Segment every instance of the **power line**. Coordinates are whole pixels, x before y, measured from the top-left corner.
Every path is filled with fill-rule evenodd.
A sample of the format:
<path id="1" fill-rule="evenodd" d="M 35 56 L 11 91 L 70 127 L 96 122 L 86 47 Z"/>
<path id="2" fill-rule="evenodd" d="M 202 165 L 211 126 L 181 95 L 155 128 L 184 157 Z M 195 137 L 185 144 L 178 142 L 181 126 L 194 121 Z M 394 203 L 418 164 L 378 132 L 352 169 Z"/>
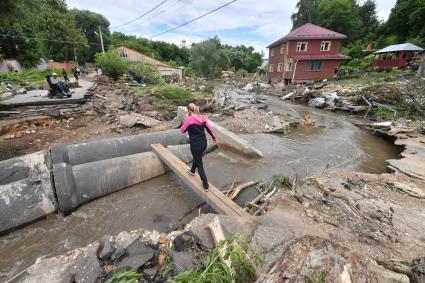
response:
<path id="1" fill-rule="evenodd" d="M 169 0 L 165 0 L 163 1 L 151 9 L 135 19 L 132 20 L 121 25 L 113 27 L 111 28 L 114 29 L 119 28 L 132 23 L 136 21 L 150 13 L 158 8 L 166 2 Z"/>
<path id="2" fill-rule="evenodd" d="M 183 24 L 165 31 L 154 35 L 148 38 L 150 39 L 164 34 L 178 29 L 193 22 L 202 18 L 219 10 L 237 1 L 238 0 L 233 0 L 217 8 L 206 13 Z"/>
<path id="3" fill-rule="evenodd" d="M 99 43 L 93 43 L 78 41 L 59 40 L 42 38 L 33 37 L 21 36 L 16 35 L 0 34 L 0 36 L 5 37 L 17 38 L 21 39 L 34 40 L 47 41 L 51 42 L 70 43 L 77 43 L 85 45 L 86 44 L 93 45 L 97 45 L 101 46 L 101 44 Z"/>
<path id="4" fill-rule="evenodd" d="M 156 14 L 155 14 L 151 17 L 147 19 L 141 22 L 146 22 L 151 20 L 155 18 L 159 15 L 165 12 L 169 9 L 176 5 L 177 4 L 183 0 L 176 0 L 175 2 L 166 8 L 162 10 Z"/>

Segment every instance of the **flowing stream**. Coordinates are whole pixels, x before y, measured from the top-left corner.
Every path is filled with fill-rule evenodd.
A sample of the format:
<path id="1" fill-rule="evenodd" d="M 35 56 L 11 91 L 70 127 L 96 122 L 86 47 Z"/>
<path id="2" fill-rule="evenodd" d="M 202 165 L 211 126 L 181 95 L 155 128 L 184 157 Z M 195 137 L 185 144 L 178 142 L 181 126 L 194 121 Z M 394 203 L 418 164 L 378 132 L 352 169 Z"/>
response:
<path id="1" fill-rule="evenodd" d="M 203 202 L 187 189 L 172 172 L 165 175 L 93 201 L 84 205 L 69 216 L 54 215 L 0 238 L 0 281 L 6 280 L 33 264 L 38 257 L 49 257 L 61 254 L 80 246 L 84 246 L 108 234 L 113 236 L 124 230 L 128 231 L 139 228 L 154 229 L 164 232 L 180 228 L 196 216 L 199 209 L 192 209 Z M 205 158 L 206 170 L 210 182 L 217 187 L 222 187 L 235 181 L 242 182 L 253 180 L 270 180 L 275 175 L 286 175 L 292 177 L 297 173 L 300 177 L 320 173 L 326 165 L 372 173 L 383 173 L 386 167 L 385 160 L 399 157 L 400 150 L 390 142 L 370 134 L 356 127 L 345 116 L 305 107 L 287 104 L 275 98 L 268 98 L 269 109 L 278 114 L 293 107 L 301 116 L 310 114 L 316 122 L 316 128 L 298 127 L 286 135 L 278 134 L 247 134 L 241 135 L 264 154 L 264 158 L 256 160 L 246 159 L 235 154 L 219 150 L 210 154 Z M 253 198 L 254 190 L 247 190 L 240 195 L 237 202 L 242 203 Z M 209 211 L 204 205 L 201 212 Z"/>

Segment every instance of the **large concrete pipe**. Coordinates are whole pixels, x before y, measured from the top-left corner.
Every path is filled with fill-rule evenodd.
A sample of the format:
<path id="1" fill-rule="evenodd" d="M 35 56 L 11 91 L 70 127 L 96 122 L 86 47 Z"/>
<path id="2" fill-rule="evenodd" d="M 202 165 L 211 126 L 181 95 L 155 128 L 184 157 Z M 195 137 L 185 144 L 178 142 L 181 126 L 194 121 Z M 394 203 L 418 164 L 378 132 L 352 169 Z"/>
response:
<path id="1" fill-rule="evenodd" d="M 263 154 L 257 149 L 252 146 L 245 140 L 239 137 L 235 134 L 231 132 L 223 127 L 212 121 L 209 121 L 215 132 L 217 136 L 218 144 L 220 147 L 248 157 L 259 158 L 263 157 Z M 187 115 L 187 107 L 179 106 L 177 110 L 177 115 L 173 121 L 176 128 L 183 123 Z"/>
<path id="2" fill-rule="evenodd" d="M 133 136 L 113 138 L 106 139 L 77 144 L 72 144 L 68 145 L 64 144 L 56 144 L 51 147 L 51 152 L 53 163 L 54 164 L 65 162 L 73 166 L 86 163 L 114 158 L 148 151 L 152 150 L 149 145 L 159 143 L 164 146 L 186 144 L 187 142 L 187 136 L 182 134 L 177 130 L 168 130 L 166 131 L 156 132 Z"/>
<path id="3" fill-rule="evenodd" d="M 141 153 L 73 166 L 65 163 L 54 164 L 53 168 L 54 178 L 58 201 L 59 210 L 63 212 L 70 212 L 82 204 L 94 199 L 164 174 L 168 169 L 164 164 L 154 153 L 149 151 Z M 191 161 L 192 157 L 189 145 L 180 145 L 178 146 L 169 146 L 168 149 L 186 163 Z M 211 149 L 215 146 L 208 146 Z"/>
<path id="4" fill-rule="evenodd" d="M 19 227 L 32 222 L 47 215 L 57 210 L 57 205 L 53 188 L 51 182 L 50 170 L 49 166 L 51 162 L 47 151 L 43 151 L 3 161 L 0 162 L 0 235 L 12 229 Z"/>

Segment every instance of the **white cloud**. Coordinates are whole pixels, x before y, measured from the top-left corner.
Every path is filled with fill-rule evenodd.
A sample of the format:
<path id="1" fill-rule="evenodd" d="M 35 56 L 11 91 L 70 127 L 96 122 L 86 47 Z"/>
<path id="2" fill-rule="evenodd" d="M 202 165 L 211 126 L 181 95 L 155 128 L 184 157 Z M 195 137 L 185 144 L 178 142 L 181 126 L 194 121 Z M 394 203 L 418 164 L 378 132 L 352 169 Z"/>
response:
<path id="1" fill-rule="evenodd" d="M 178 30 L 153 38 L 179 44 L 183 38 L 191 43 L 205 39 L 214 35 L 218 35 L 224 43 L 252 45 L 258 50 L 264 50 L 266 45 L 290 31 L 292 25 L 290 17 L 294 10 L 297 0 L 284 1 L 280 0 L 259 1 L 255 0 L 239 0 L 226 7 Z M 148 1 L 126 0 L 115 1 L 111 0 L 67 0 L 69 7 L 91 10 L 102 14 L 108 18 L 111 23 L 112 30 L 147 37 L 177 26 L 216 8 L 228 2 L 229 0 L 210 1 L 190 0 L 169 0 L 156 10 L 142 19 L 118 29 L 113 28 L 138 17 L 164 0 L 157 0 Z M 377 0 L 378 14 L 380 19 L 385 21 L 396 0 Z M 159 15 L 152 19 L 155 14 Z"/>

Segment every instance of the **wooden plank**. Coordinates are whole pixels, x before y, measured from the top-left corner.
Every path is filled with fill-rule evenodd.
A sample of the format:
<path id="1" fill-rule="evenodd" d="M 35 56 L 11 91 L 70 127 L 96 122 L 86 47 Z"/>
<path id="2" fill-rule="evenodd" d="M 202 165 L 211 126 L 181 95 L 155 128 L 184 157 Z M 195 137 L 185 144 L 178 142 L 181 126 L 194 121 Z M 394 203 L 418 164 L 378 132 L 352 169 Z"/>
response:
<path id="1" fill-rule="evenodd" d="M 228 215 L 246 217 L 250 216 L 248 213 L 227 197 L 219 190 L 210 184 L 208 193 L 202 189 L 202 183 L 198 175 L 192 176 L 187 173 L 188 166 L 173 154 L 165 148 L 160 144 L 153 144 L 151 146 L 153 150 L 161 160 L 181 178 L 191 189 L 211 206 L 215 210 L 219 213 Z"/>

